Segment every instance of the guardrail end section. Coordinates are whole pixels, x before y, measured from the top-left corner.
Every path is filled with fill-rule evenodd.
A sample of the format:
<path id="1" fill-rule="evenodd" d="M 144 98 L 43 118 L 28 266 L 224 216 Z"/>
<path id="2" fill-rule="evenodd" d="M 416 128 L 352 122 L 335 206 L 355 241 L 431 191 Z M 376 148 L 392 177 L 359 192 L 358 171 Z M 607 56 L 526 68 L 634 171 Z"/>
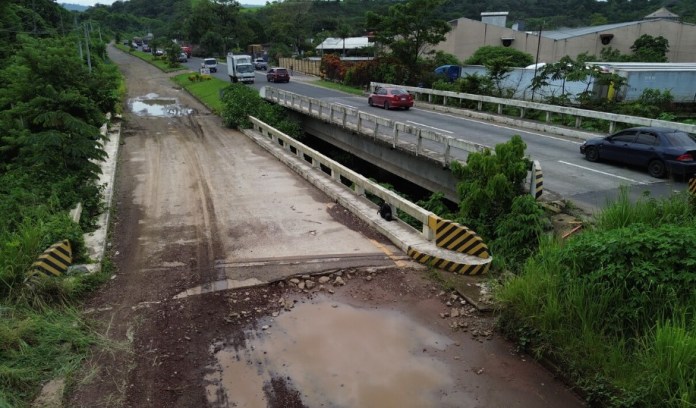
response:
<path id="1" fill-rule="evenodd" d="M 420 263 L 431 267 L 448 271 L 456 274 L 467 275 L 479 275 L 487 273 L 492 262 L 488 262 L 477 264 L 469 264 L 452 261 L 424 253 L 411 246 L 408 247 L 407 253 L 411 258 Z"/>
<path id="2" fill-rule="evenodd" d="M 68 267 L 72 262 L 72 254 L 71 245 L 68 240 L 64 240 L 52 245 L 42 253 L 32 265 L 30 274 L 34 274 L 38 272 L 49 275 L 59 276 L 67 271 Z"/>
<path id="3" fill-rule="evenodd" d="M 446 249 L 475 256 L 484 259 L 490 258 L 490 253 L 488 247 L 477 233 L 467 227 L 452 221 L 438 218 L 435 229 L 435 241 L 437 246 Z"/>
<path id="4" fill-rule="evenodd" d="M 688 183 L 688 190 L 691 195 L 695 197 L 696 197 L 696 175 L 690 179 Z"/>

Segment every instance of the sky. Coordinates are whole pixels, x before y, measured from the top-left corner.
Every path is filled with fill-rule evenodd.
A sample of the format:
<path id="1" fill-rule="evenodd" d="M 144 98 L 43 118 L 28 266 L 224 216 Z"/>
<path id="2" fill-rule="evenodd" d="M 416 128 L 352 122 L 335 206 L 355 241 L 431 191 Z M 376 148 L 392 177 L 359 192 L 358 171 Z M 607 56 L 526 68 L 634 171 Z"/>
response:
<path id="1" fill-rule="evenodd" d="M 115 0 L 60 0 L 57 2 L 61 3 L 76 4 L 84 6 L 92 6 L 98 3 L 104 5 L 111 5 Z M 239 3 L 243 5 L 265 5 L 267 0 L 239 0 Z"/>

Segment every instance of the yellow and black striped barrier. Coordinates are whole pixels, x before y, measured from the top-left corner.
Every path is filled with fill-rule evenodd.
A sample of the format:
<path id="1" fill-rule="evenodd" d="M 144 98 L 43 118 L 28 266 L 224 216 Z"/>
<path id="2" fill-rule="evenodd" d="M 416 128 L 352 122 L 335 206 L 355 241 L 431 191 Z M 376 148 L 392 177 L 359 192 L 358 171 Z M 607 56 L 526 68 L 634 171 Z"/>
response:
<path id="1" fill-rule="evenodd" d="M 449 271 L 455 273 L 465 275 L 478 275 L 487 273 L 490 267 L 490 262 L 479 264 L 467 264 L 446 260 L 441 258 L 426 254 L 411 247 L 409 247 L 407 253 L 411 258 L 422 264 Z"/>
<path id="2" fill-rule="evenodd" d="M 49 274 L 59 276 L 67 271 L 68 266 L 72 263 L 72 252 L 70 243 L 67 239 L 54 244 L 44 251 L 32 265 L 32 271 L 38 271 L 48 275 Z"/>
<path id="3" fill-rule="evenodd" d="M 475 232 L 466 227 L 452 221 L 443 219 L 432 214 L 428 219 L 428 226 L 435 231 L 435 244 L 439 247 L 457 252 L 464 253 L 481 258 L 487 259 L 490 255 L 487 245 L 483 241 Z"/>
<path id="4" fill-rule="evenodd" d="M 543 192 L 543 175 L 541 167 L 540 162 L 535 159 L 532 164 L 532 173 L 530 181 L 530 192 L 533 197 L 538 200 L 542 196 Z"/>
<path id="5" fill-rule="evenodd" d="M 688 183 L 688 190 L 691 195 L 696 196 L 696 176 L 690 179 Z"/>

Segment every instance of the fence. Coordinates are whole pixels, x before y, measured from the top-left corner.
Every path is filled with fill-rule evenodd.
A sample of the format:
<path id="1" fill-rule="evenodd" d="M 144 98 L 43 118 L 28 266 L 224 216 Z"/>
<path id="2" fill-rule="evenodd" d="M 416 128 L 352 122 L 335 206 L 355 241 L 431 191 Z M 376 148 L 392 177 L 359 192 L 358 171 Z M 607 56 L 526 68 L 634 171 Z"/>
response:
<path id="1" fill-rule="evenodd" d="M 288 69 L 292 69 L 294 71 L 300 72 L 312 75 L 321 76 L 320 67 L 320 61 L 316 60 L 298 59 L 283 57 L 279 59 L 279 65 Z"/>

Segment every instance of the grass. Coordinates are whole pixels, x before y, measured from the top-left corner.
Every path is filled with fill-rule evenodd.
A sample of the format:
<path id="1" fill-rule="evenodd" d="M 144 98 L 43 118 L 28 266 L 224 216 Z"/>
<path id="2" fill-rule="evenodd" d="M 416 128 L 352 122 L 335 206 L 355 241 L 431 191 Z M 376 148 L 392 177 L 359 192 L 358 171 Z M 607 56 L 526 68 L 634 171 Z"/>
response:
<path id="1" fill-rule="evenodd" d="M 577 263 L 573 258 L 575 251 L 563 251 L 573 242 L 560 242 L 550 237 L 543 240 L 538 255 L 527 262 L 521 274 L 503 283 L 495 295 L 501 306 L 500 327 L 526 350 L 535 356 L 552 360 L 582 391 L 590 406 L 617 407 L 668 407 L 683 408 L 696 406 L 696 292 L 664 305 L 657 290 L 651 291 L 656 312 L 649 314 L 631 334 L 619 335 L 610 323 L 617 312 L 617 301 L 625 288 L 602 285 L 601 281 L 589 279 L 576 271 L 589 269 L 593 277 L 596 270 L 609 270 L 611 263 L 593 267 Z M 611 204 L 599 215 L 596 226 L 586 233 L 620 230 L 634 224 L 653 226 L 673 225 L 677 226 L 694 225 L 694 209 L 681 194 L 665 200 L 646 199 L 631 205 L 624 190 L 617 202 Z M 665 267 L 659 273 L 672 279 L 684 279 L 684 274 L 691 274 L 696 281 L 694 271 Z M 659 250 L 678 254 L 680 243 L 662 241 Z M 599 239 L 595 246 L 611 245 Z M 635 264 L 632 273 L 640 273 Z M 614 241 L 611 246 L 623 245 Z"/>
<path id="2" fill-rule="evenodd" d="M 221 91 L 229 86 L 229 82 L 224 81 L 207 75 L 200 75 L 196 73 L 190 73 L 188 74 L 183 74 L 172 77 L 172 81 L 181 86 L 214 112 L 218 115 L 222 110 Z"/>
<path id="3" fill-rule="evenodd" d="M 314 85 L 320 86 L 326 88 L 341 91 L 347 93 L 362 96 L 366 95 L 364 90 L 346 85 L 321 79 L 311 82 Z"/>
<path id="4" fill-rule="evenodd" d="M 120 44 L 115 44 L 116 48 L 135 56 L 155 66 L 164 72 L 173 72 L 183 70 L 188 70 L 188 68 L 182 65 L 178 64 L 178 62 L 176 66 L 170 66 L 169 62 L 162 58 L 153 56 L 151 53 L 146 53 L 141 51 L 135 50 L 127 46 Z"/>

